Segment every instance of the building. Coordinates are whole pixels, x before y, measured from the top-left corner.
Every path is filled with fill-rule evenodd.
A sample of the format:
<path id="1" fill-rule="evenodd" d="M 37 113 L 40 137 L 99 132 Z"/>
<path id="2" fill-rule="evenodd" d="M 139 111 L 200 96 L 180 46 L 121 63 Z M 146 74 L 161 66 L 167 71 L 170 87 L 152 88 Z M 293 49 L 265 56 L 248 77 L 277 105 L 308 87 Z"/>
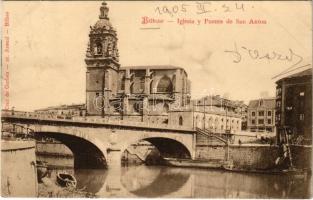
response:
<path id="1" fill-rule="evenodd" d="M 275 130 L 275 98 L 265 98 L 267 99 L 262 99 L 252 100 L 249 102 L 248 109 L 248 121 L 247 119 L 248 125 L 248 129 L 253 132 L 274 132 Z"/>
<path id="2" fill-rule="evenodd" d="M 247 130 L 247 126 L 248 112 L 248 106 L 242 101 L 234 101 L 233 103 L 235 108 L 234 112 L 240 115 L 241 117 L 241 129 L 243 130 Z"/>
<path id="3" fill-rule="evenodd" d="M 312 144 L 312 70 L 311 68 L 301 72 L 288 76 L 277 81 L 276 92 L 276 114 L 277 138 L 279 142 L 283 136 L 283 127 L 290 127 L 293 133 L 292 137 L 294 141 L 300 144 Z"/>
<path id="4" fill-rule="evenodd" d="M 118 38 L 117 33 L 111 23 L 108 15 L 109 11 L 107 5 L 104 1 L 100 7 L 100 13 L 98 21 L 92 26 L 90 26 L 89 39 L 85 58 L 86 68 L 86 102 L 84 106 L 85 110 L 83 113 L 82 108 L 78 107 L 72 110 L 73 106 L 49 107 L 49 108 L 37 110 L 38 113 L 45 113 L 69 116 L 72 112 L 74 116 L 100 117 L 115 120 L 140 121 L 150 123 L 167 124 L 175 126 L 197 127 L 216 132 L 235 131 L 239 131 L 242 127 L 246 127 L 246 120 L 247 106 L 241 101 L 231 101 L 219 96 L 208 96 L 191 103 L 190 97 L 191 89 L 191 84 L 186 71 L 181 67 L 168 65 L 136 66 L 121 66 L 119 61 L 118 44 L 117 46 Z"/>
<path id="5" fill-rule="evenodd" d="M 118 39 L 116 31 L 111 24 L 108 15 L 109 9 L 104 1 L 100 8 L 99 20 L 94 25 L 90 27 L 89 40 L 85 61 L 87 69 L 86 76 L 86 107 L 88 116 L 97 116 L 120 119 L 147 121 L 155 123 L 168 123 L 168 111 L 173 107 L 184 106 L 190 103 L 190 83 L 186 71 L 180 67 L 166 65 L 158 66 L 120 66 L 117 44 Z"/>
<path id="6" fill-rule="evenodd" d="M 189 108 L 185 107 L 181 109 L 174 109 L 169 111 L 169 118 L 170 124 L 176 124 L 191 127 L 203 129 L 216 133 L 234 132 L 238 132 L 242 130 L 242 122 L 246 112 L 246 106 L 243 102 L 239 101 L 233 101 L 223 98 L 218 95 L 214 96 L 207 96 L 197 100 L 193 100 Z"/>
<path id="7" fill-rule="evenodd" d="M 70 118 L 74 116 L 85 116 L 86 112 L 85 104 L 71 104 L 73 105 L 69 105 L 53 106 L 36 110 L 34 111 L 39 114 L 40 114 L 57 116 Z"/>

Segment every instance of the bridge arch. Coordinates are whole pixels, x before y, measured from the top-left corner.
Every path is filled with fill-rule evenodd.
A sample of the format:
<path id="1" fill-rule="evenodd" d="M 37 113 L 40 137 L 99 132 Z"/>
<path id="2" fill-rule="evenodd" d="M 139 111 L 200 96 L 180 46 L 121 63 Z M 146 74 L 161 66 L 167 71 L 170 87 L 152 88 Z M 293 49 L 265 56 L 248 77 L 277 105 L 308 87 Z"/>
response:
<path id="1" fill-rule="evenodd" d="M 163 158 L 172 158 L 187 159 L 191 159 L 192 157 L 192 151 L 191 147 L 187 144 L 174 138 L 165 137 L 161 137 L 155 136 L 157 137 L 150 137 L 138 138 L 135 140 L 133 140 L 124 144 L 121 150 L 122 154 L 130 145 L 135 144 L 140 141 L 145 141 L 149 142 L 158 149 L 158 150 Z"/>
<path id="2" fill-rule="evenodd" d="M 56 132 L 34 132 L 36 138 L 42 137 L 46 137 L 55 139 L 59 141 L 68 147 L 72 152 L 74 156 L 74 169 L 102 169 L 107 167 L 106 154 L 106 149 L 101 142 L 94 139 L 81 137 L 74 135 L 70 135 L 66 133 Z"/>

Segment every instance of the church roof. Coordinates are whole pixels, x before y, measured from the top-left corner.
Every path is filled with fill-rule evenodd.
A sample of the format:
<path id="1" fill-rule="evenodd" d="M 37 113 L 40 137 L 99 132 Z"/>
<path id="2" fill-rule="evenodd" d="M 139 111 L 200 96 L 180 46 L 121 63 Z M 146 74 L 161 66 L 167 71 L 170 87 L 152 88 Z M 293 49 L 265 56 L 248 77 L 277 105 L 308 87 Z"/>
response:
<path id="1" fill-rule="evenodd" d="M 180 69 L 184 70 L 184 68 L 176 66 L 170 65 L 144 65 L 140 66 L 124 66 L 120 68 L 121 70 L 130 69 Z"/>
<path id="2" fill-rule="evenodd" d="M 109 29 L 113 29 L 112 25 L 108 19 L 99 19 L 93 27 L 95 29 L 103 29 L 101 28 Z"/>

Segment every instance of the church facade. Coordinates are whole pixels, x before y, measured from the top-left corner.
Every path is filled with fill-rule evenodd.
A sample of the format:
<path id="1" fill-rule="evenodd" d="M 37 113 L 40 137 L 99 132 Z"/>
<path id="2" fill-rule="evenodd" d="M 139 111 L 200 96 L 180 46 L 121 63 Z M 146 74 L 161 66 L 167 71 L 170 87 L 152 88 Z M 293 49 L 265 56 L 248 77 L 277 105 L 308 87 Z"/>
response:
<path id="1" fill-rule="evenodd" d="M 190 84 L 187 73 L 183 68 L 169 65 L 139 66 L 121 66 L 119 62 L 119 56 L 117 44 L 118 40 L 117 34 L 110 21 L 108 15 L 109 9 L 104 1 L 100 8 L 99 20 L 94 25 L 90 27 L 89 40 L 85 61 L 87 69 L 86 76 L 86 115 L 91 116 L 111 117 L 111 118 L 146 121 L 157 123 L 168 123 L 168 113 L 170 109 L 184 107 L 190 105 Z"/>

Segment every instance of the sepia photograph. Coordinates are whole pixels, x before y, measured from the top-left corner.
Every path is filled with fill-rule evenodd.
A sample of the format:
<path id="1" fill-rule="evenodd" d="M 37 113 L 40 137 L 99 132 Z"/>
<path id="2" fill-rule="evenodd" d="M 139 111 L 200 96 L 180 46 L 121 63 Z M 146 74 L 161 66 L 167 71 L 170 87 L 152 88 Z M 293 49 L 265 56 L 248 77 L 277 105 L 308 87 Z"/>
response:
<path id="1" fill-rule="evenodd" d="M 1 197 L 48 198 L 146 198 L 293 199 L 312 199 L 312 1 L 91 1 L 49 1 L 6 0 L 2 3 L 1 50 Z"/>

